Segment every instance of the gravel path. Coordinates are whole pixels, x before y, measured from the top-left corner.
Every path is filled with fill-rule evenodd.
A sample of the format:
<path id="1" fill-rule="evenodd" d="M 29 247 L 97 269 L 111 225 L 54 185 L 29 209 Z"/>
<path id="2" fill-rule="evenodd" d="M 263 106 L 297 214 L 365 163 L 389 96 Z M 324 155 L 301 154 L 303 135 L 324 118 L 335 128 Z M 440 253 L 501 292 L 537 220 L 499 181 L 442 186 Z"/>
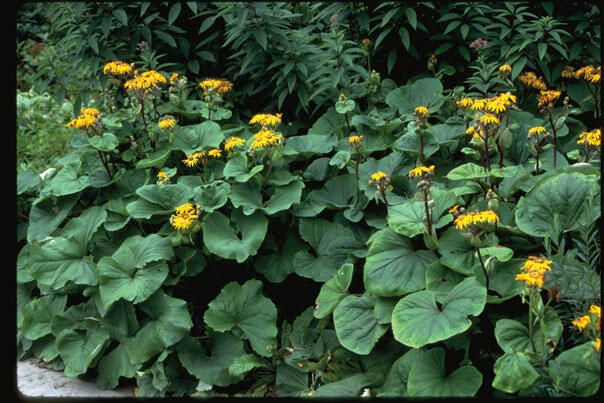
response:
<path id="1" fill-rule="evenodd" d="M 34 359 L 29 359 L 22 361 L 17 361 L 17 387 L 20 394 L 25 397 L 58 397 L 105 398 L 128 397 L 134 397 L 134 389 L 131 387 L 119 387 L 113 390 L 102 390 L 97 387 L 95 383 L 81 380 L 79 378 L 66 376 L 63 372 L 53 370 L 44 366 Z"/>

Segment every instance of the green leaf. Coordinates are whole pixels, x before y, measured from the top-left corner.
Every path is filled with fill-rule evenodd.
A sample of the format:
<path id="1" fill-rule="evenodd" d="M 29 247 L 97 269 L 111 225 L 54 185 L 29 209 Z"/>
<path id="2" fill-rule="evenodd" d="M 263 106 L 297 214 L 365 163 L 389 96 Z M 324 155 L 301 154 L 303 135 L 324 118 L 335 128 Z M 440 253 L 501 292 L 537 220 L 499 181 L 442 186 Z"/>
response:
<path id="1" fill-rule="evenodd" d="M 360 374 L 355 374 L 338 381 L 329 383 L 318 388 L 312 396 L 313 397 L 326 398 L 331 398 L 354 397 L 358 398 L 361 392 L 361 390 L 371 382 L 370 378 L 364 374 L 358 373 Z"/>
<path id="2" fill-rule="evenodd" d="M 269 199 L 265 202 L 262 201 L 262 195 L 260 187 L 253 181 L 233 185 L 230 192 L 229 197 L 234 207 L 242 207 L 244 215 L 249 215 L 258 210 L 264 211 L 267 215 L 272 215 L 278 212 L 289 209 L 292 205 L 300 202 L 302 191 L 304 184 L 301 180 L 297 180 L 286 185 L 272 188 L 273 193 Z"/>
<path id="3" fill-rule="evenodd" d="M 442 305 L 442 311 L 436 304 L 434 292 L 428 290 L 416 292 L 401 299 L 394 308 L 392 319 L 392 328 L 395 339 L 403 344 L 416 349 L 438 341 L 445 340 L 468 329 L 472 321 L 467 317 L 471 315 L 476 316 L 481 313 L 486 302 L 486 289 L 478 283 L 474 277 L 469 277 L 454 287 Z"/>
<path id="4" fill-rule="evenodd" d="M 244 374 L 257 367 L 264 367 L 265 365 L 258 357 L 253 354 L 246 354 L 235 359 L 228 369 L 230 374 L 236 376 Z"/>
<path id="5" fill-rule="evenodd" d="M 284 151 L 283 150 L 284 155 L 294 155 L 301 152 L 304 156 L 309 156 L 313 154 L 325 154 L 330 152 L 337 143 L 337 139 L 335 135 L 329 134 L 330 135 L 310 134 L 310 130 L 308 135 L 288 137 Z"/>
<path id="6" fill-rule="evenodd" d="M 409 23 L 414 30 L 417 28 L 417 17 L 416 13 L 414 9 L 410 7 L 408 7 L 404 9 Z"/>
<path id="7" fill-rule="evenodd" d="M 116 148 L 119 144 L 119 139 L 112 133 L 105 133 L 101 136 L 93 136 L 90 140 L 90 144 L 96 149 L 105 152 L 111 151 Z"/>
<path id="8" fill-rule="evenodd" d="M 407 386 L 409 373 L 414 363 L 420 360 L 424 352 L 418 349 L 411 349 L 394 362 L 381 389 L 376 397 L 395 398 L 405 397 L 408 395 L 407 390 Z"/>
<path id="9" fill-rule="evenodd" d="M 213 212 L 204 216 L 203 223 L 203 241 L 209 251 L 217 255 L 226 259 L 235 259 L 239 263 L 245 261 L 248 257 L 256 254 L 264 239 L 267 231 L 268 224 L 268 220 L 262 213 L 258 212 L 246 216 L 239 210 L 234 210 L 231 215 L 231 220 L 218 211 Z M 232 228 L 231 223 L 236 224 L 237 230 Z"/>
<path id="10" fill-rule="evenodd" d="M 337 272 L 342 264 L 352 262 L 352 259 L 348 257 L 348 253 L 352 252 L 362 246 L 360 242 L 349 228 L 337 223 L 333 223 L 323 219 L 313 219 L 301 218 L 299 225 L 299 233 L 303 240 L 309 243 L 315 252 L 315 255 L 305 251 L 300 251 L 295 254 L 293 263 L 295 272 L 299 275 L 304 277 L 311 278 L 316 281 L 323 282 L 329 281 Z"/>
<path id="11" fill-rule="evenodd" d="M 181 11 L 181 4 L 179 3 L 174 3 L 170 9 L 168 16 L 168 24 L 172 25 L 174 22 L 178 17 Z"/>
<path id="12" fill-rule="evenodd" d="M 242 285 L 236 282 L 231 282 L 225 285 L 218 296 L 210 302 L 204 316 L 204 322 L 213 329 L 219 332 L 223 332 L 237 328 L 241 330 L 245 338 L 250 341 L 252 347 L 257 354 L 268 357 L 272 355 L 269 346 L 276 347 L 276 341 L 277 329 L 276 325 L 277 315 L 277 309 L 270 299 L 263 296 L 261 292 L 262 284 L 259 280 L 249 280 Z"/>
<path id="13" fill-rule="evenodd" d="M 227 182 L 220 181 L 216 181 L 209 184 L 202 185 L 193 192 L 192 199 L 203 208 L 204 213 L 211 213 L 225 205 L 228 199 L 229 193 L 231 189 L 231 185 Z"/>
<path id="14" fill-rule="evenodd" d="M 87 188 L 90 184 L 90 176 L 79 176 L 78 173 L 82 163 L 80 160 L 68 161 L 59 172 L 46 183 L 40 194 L 40 198 L 51 195 L 54 196 L 64 196 L 77 193 Z"/>
<path id="15" fill-rule="evenodd" d="M 445 374 L 445 353 L 443 348 L 438 347 L 427 351 L 422 355 L 418 359 L 412 366 L 408 377 L 407 388 L 409 397 L 473 397 L 481 386 L 482 382 L 482 374 L 474 367 L 470 365 L 463 366 L 458 368 L 450 374 Z"/>
<path id="16" fill-rule="evenodd" d="M 519 199 L 515 213 L 515 222 L 524 233 L 538 237 L 542 237 L 556 232 L 556 221 L 560 233 L 578 229 L 582 225 L 589 223 L 599 218 L 601 213 L 599 201 L 600 187 L 596 182 L 587 180 L 587 176 L 582 174 L 569 172 L 547 177 L 540 181 L 524 196 Z M 587 213 L 583 202 L 590 197 L 595 200 L 592 210 Z"/>
<path id="17" fill-rule="evenodd" d="M 191 154 L 195 152 L 200 151 L 207 147 L 212 148 L 217 148 L 224 139 L 224 134 L 221 132 L 220 125 L 212 121 L 205 121 L 199 124 L 186 126 L 177 126 L 174 130 L 173 148 L 182 150 L 187 154 Z"/>
<path id="18" fill-rule="evenodd" d="M 432 291 L 437 302 L 442 304 L 454 287 L 464 280 L 464 276 L 446 267 L 439 262 L 441 261 L 436 261 L 428 266 L 426 273 L 426 286 L 427 290 Z"/>
<path id="19" fill-rule="evenodd" d="M 364 355 L 369 354 L 379 339 L 388 330 L 389 326 L 380 324 L 376 321 L 373 314 L 376 297 L 371 295 L 364 295 L 359 297 L 354 295 L 349 295 L 342 300 L 335 308 L 333 312 L 334 325 L 338 339 L 343 347 L 357 354 Z"/>
<path id="20" fill-rule="evenodd" d="M 395 296 L 402 295 L 425 288 L 426 268 L 437 258 L 430 250 L 414 250 L 409 238 L 396 234 L 391 228 L 386 228 L 375 233 L 369 241 L 369 248 L 364 267 L 364 273 L 363 277 L 366 290 L 374 295 L 383 296 Z"/>
<path id="21" fill-rule="evenodd" d="M 146 237 L 136 236 L 128 238 L 111 257 L 107 256 L 102 257 L 98 263 L 100 296 L 105 308 L 121 298 L 137 304 L 145 300 L 158 290 L 168 274 L 169 268 L 162 260 L 169 260 L 173 255 L 173 250 L 169 240 L 156 234 L 152 234 Z"/>
<path id="22" fill-rule="evenodd" d="M 136 365 L 141 364 L 180 341 L 184 336 L 188 334 L 193 325 L 185 301 L 181 299 L 171 297 L 160 290 L 138 306 L 151 318 L 129 341 L 127 347 L 131 362 Z"/>
<path id="23" fill-rule="evenodd" d="M 344 208 L 353 204 L 357 193 L 358 187 L 356 177 L 354 174 L 347 174 L 334 177 L 326 181 L 323 188 L 313 190 L 310 192 L 308 197 L 313 204 L 322 205 L 326 206 L 326 208 L 333 208 L 337 209 Z"/>
<path id="24" fill-rule="evenodd" d="M 457 180 L 480 179 L 490 176 L 488 172 L 482 167 L 476 164 L 472 163 L 467 163 L 452 169 L 446 176 L 446 178 L 453 181 Z"/>
<path id="25" fill-rule="evenodd" d="M 64 371 L 65 375 L 74 377 L 85 373 L 93 361 L 101 352 L 110 339 L 108 333 L 98 325 L 98 322 L 93 322 L 86 328 L 85 332 L 67 329 L 58 336 L 56 342 L 56 347 L 65 365 Z"/>
<path id="26" fill-rule="evenodd" d="M 350 99 L 349 99 L 345 101 L 337 101 L 335 105 L 335 109 L 337 113 L 341 114 L 345 114 L 354 110 L 355 106 L 355 104 L 354 100 Z"/>
<path id="27" fill-rule="evenodd" d="M 31 340 L 36 340 L 52 333 L 52 326 L 54 317 L 62 313 L 65 309 L 67 301 L 67 295 L 48 295 L 33 299 L 26 304 L 23 309 L 23 320 L 21 330 L 24 336 Z"/>
<path id="28" fill-rule="evenodd" d="M 216 334 L 212 332 L 210 337 L 212 352 L 209 358 L 205 353 L 201 347 L 198 340 L 190 336 L 186 336 L 181 342 L 176 345 L 179 360 L 189 373 L 206 384 L 224 387 L 242 380 L 244 376 L 243 374 L 237 375 L 231 374 L 229 369 L 236 359 L 245 355 L 244 342 L 230 333 Z"/>
<path id="29" fill-rule="evenodd" d="M 521 352 L 509 352 L 498 358 L 494 365 L 493 369 L 495 376 L 492 382 L 492 386 L 496 389 L 509 393 L 515 393 L 520 390 L 527 388 L 532 385 L 539 376 L 539 374 L 533 367 L 528 356 Z"/>
<path id="30" fill-rule="evenodd" d="M 406 115 L 411 118 L 415 109 L 417 106 L 426 106 L 431 113 L 436 111 L 442 105 L 443 99 L 442 95 L 443 87 L 440 81 L 435 78 L 421 78 L 411 84 L 404 85 L 388 93 L 385 100 L 388 105 L 399 110 L 400 115 Z"/>
<path id="31" fill-rule="evenodd" d="M 333 278 L 323 284 L 316 299 L 313 315 L 316 318 L 321 319 L 327 316 L 331 313 L 341 300 L 345 298 L 348 294 L 348 288 L 350 285 L 354 268 L 353 264 L 344 264 Z"/>
<path id="32" fill-rule="evenodd" d="M 242 153 L 233 156 L 225 165 L 223 171 L 223 175 L 227 178 L 233 178 L 236 182 L 245 183 L 252 177 L 258 173 L 263 169 L 264 165 L 257 165 L 248 170 L 248 166 L 247 165 L 248 161 L 246 155 Z"/>
<path id="33" fill-rule="evenodd" d="M 494 334 L 499 345 L 504 352 L 533 352 L 529 337 L 529 333 L 527 327 L 518 321 L 511 319 L 501 319 L 496 322 Z M 562 324 L 555 310 L 551 307 L 547 307 L 544 312 L 545 340 L 551 340 L 557 344 L 561 337 L 563 329 Z M 537 351 L 540 352 L 543 348 L 541 340 L 542 335 L 540 323 L 539 322 L 534 326 L 533 335 L 533 342 Z"/>
<path id="34" fill-rule="evenodd" d="M 553 360 L 548 361 L 547 372 L 551 377 L 554 384 L 562 390 L 572 396 L 585 397 L 591 396 L 597 393 L 600 388 L 601 371 L 600 360 L 600 354 L 595 348 L 592 342 L 588 342 L 564 351 Z"/>

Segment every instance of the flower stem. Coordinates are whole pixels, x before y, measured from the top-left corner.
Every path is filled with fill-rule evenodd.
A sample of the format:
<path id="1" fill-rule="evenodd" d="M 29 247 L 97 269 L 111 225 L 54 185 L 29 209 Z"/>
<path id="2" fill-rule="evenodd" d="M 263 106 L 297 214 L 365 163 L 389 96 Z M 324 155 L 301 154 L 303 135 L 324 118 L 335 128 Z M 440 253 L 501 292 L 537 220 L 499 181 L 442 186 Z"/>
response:
<path id="1" fill-rule="evenodd" d="M 481 266 L 485 276 L 485 286 L 487 290 L 487 294 L 488 292 L 488 279 L 489 281 L 487 271 L 482 257 L 480 252 L 480 248 L 476 247 L 477 255 L 481 264 Z"/>
<path id="2" fill-rule="evenodd" d="M 427 190 L 424 190 L 424 203 L 426 215 L 427 225 L 427 229 L 429 234 L 432 235 L 432 230 L 431 219 L 428 206 L 428 197 Z"/>
<path id="3" fill-rule="evenodd" d="M 556 129 L 552 120 L 551 111 L 551 109 L 548 110 L 549 116 L 549 121 L 552 128 L 553 138 L 553 168 L 555 171 L 556 167 L 556 162 L 557 138 Z"/>

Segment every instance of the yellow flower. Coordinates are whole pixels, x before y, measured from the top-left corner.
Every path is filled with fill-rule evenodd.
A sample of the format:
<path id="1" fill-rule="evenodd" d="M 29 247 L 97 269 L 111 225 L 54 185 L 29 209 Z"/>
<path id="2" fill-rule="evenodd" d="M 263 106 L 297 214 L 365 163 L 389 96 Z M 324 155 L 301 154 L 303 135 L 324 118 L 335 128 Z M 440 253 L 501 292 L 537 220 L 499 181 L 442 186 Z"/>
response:
<path id="1" fill-rule="evenodd" d="M 415 176 L 420 176 L 422 175 L 426 172 L 433 172 L 435 167 L 434 165 L 429 166 L 431 167 L 427 167 L 423 166 L 417 167 L 409 171 L 409 174 L 413 174 Z"/>
<path id="2" fill-rule="evenodd" d="M 366 38 L 364 38 L 361 42 L 363 46 L 367 47 L 372 43 L 370 39 Z"/>
<path id="3" fill-rule="evenodd" d="M 190 214 L 190 213 L 194 212 L 195 208 L 194 207 L 191 203 L 185 203 L 185 204 L 178 206 L 175 208 L 176 214 L 180 215 L 186 213 Z"/>
<path id="4" fill-rule="evenodd" d="M 219 149 L 213 149 L 208 151 L 208 155 L 212 157 L 217 158 L 221 157 L 221 150 Z"/>
<path id="5" fill-rule="evenodd" d="M 575 68 L 572 66 L 565 66 L 564 70 L 561 72 L 561 76 L 564 78 L 574 78 L 575 76 Z"/>
<path id="6" fill-rule="evenodd" d="M 169 181 L 170 179 L 165 172 L 161 171 L 157 174 L 157 178 L 160 180 L 162 180 Z"/>
<path id="7" fill-rule="evenodd" d="M 129 80 L 124 83 L 124 88 L 128 89 L 139 90 L 143 90 L 146 94 L 150 88 L 159 88 L 159 85 L 168 83 L 166 79 L 163 75 L 153 70 L 142 73 Z"/>
<path id="8" fill-rule="evenodd" d="M 194 206 L 190 203 L 186 203 L 182 205 L 175 208 L 175 213 L 171 217 L 171 224 L 175 229 L 179 230 L 188 229 L 195 219 L 196 220 L 198 217 L 198 213 L 201 209 L 199 205 Z"/>
<path id="9" fill-rule="evenodd" d="M 583 67 L 576 71 L 575 76 L 577 79 L 582 77 L 587 81 L 594 83 L 600 81 L 601 73 L 601 66 L 596 68 L 593 66 L 589 65 Z"/>
<path id="10" fill-rule="evenodd" d="M 550 265 L 552 261 L 541 257 L 529 256 L 521 270 L 530 271 L 537 271 L 543 273 L 546 271 L 551 271 Z"/>
<path id="11" fill-rule="evenodd" d="M 427 108 L 423 106 L 420 106 L 415 108 L 414 113 L 415 115 L 424 117 L 428 116 L 428 110 Z"/>
<path id="12" fill-rule="evenodd" d="M 173 73 L 171 77 L 170 78 L 170 84 L 174 84 L 174 80 L 178 77 L 178 73 Z"/>
<path id="13" fill-rule="evenodd" d="M 199 85 L 204 91 L 204 95 L 207 95 L 210 91 L 215 92 L 218 94 L 223 94 L 231 90 L 233 86 L 231 82 L 225 79 L 207 79 L 199 83 Z"/>
<path id="14" fill-rule="evenodd" d="M 597 315 L 598 318 L 602 317 L 601 316 L 601 310 L 600 306 L 592 305 L 590 305 L 590 307 L 589 312 Z"/>
<path id="15" fill-rule="evenodd" d="M 264 126 L 276 126 L 280 124 L 282 115 L 283 114 L 279 113 L 274 115 L 272 114 L 255 114 L 249 122 L 251 124 L 259 123 Z"/>
<path id="16" fill-rule="evenodd" d="M 456 101 L 456 103 L 459 107 L 464 109 L 468 107 L 469 106 L 471 107 L 473 104 L 473 100 L 470 98 L 466 97 L 458 101 Z"/>
<path id="17" fill-rule="evenodd" d="M 116 76 L 119 76 L 132 73 L 132 69 L 131 65 L 120 61 L 113 61 L 106 64 L 103 69 L 103 73 L 106 74 L 110 73 Z"/>
<path id="18" fill-rule="evenodd" d="M 358 145 L 361 143 L 363 136 L 361 135 L 359 136 L 350 136 L 348 139 L 349 143 L 352 145 Z"/>
<path id="19" fill-rule="evenodd" d="M 484 109 L 488 100 L 489 99 L 477 99 L 475 100 L 474 100 L 472 105 L 471 108 L 473 110 L 480 110 Z"/>
<path id="20" fill-rule="evenodd" d="M 506 64 L 503 65 L 499 67 L 499 71 L 504 72 L 511 72 L 511 66 L 510 66 Z"/>
<path id="21" fill-rule="evenodd" d="M 224 150 L 229 151 L 234 148 L 237 147 L 244 145 L 246 141 L 238 137 L 233 136 L 233 137 L 228 138 L 225 143 Z"/>
<path id="22" fill-rule="evenodd" d="M 458 209 L 460 206 L 458 205 L 453 206 L 450 210 L 449 208 L 448 213 L 454 214 Z"/>
<path id="23" fill-rule="evenodd" d="M 594 346 L 598 352 L 600 349 L 600 338 L 596 338 L 596 341 L 594 341 Z"/>
<path id="24" fill-rule="evenodd" d="M 505 103 L 502 99 L 498 98 L 494 98 L 490 100 L 489 100 L 486 105 L 486 110 L 495 113 L 501 113 L 506 111 L 506 105 Z"/>
<path id="25" fill-rule="evenodd" d="M 163 129 L 175 128 L 176 121 L 171 117 L 166 117 L 164 118 L 158 122 L 158 126 Z"/>
<path id="26" fill-rule="evenodd" d="M 542 126 L 535 126 L 537 127 L 533 127 L 527 132 L 530 134 L 541 134 L 546 132 L 546 129 Z"/>
<path id="27" fill-rule="evenodd" d="M 581 331 L 591 322 L 590 317 L 587 315 L 586 315 L 572 321 L 572 324 L 577 327 Z"/>
<path id="28" fill-rule="evenodd" d="M 498 97 L 499 100 L 506 106 L 510 105 L 511 102 L 516 103 L 517 101 L 517 97 L 509 92 L 505 92 L 507 93 L 500 93 Z"/>
<path id="29" fill-rule="evenodd" d="M 466 228 L 470 225 L 475 225 L 480 222 L 481 223 L 499 222 L 499 219 L 496 213 L 491 210 L 479 212 L 469 212 L 465 214 L 460 215 L 455 219 L 454 223 L 457 229 L 462 229 Z"/>
<path id="30" fill-rule="evenodd" d="M 517 77 L 522 83 L 525 87 L 529 88 L 533 88 L 541 90 L 546 90 L 547 88 L 541 77 L 537 77 L 534 72 L 526 72 Z"/>
<path id="31" fill-rule="evenodd" d="M 541 288 L 543 284 L 543 273 L 541 273 L 537 271 L 531 271 L 525 273 L 517 274 L 515 278 L 517 280 L 524 281 L 527 285 L 531 286 L 536 285 Z"/>
<path id="32" fill-rule="evenodd" d="M 253 140 L 250 146 L 250 149 L 260 149 L 272 146 L 273 145 L 282 142 L 283 138 L 282 134 L 277 134 L 272 130 L 261 130 L 255 135 Z"/>
<path id="33" fill-rule="evenodd" d="M 378 172 L 371 175 L 371 181 L 376 182 L 378 182 L 386 178 L 387 178 L 387 174 L 384 173 L 380 171 L 378 171 Z"/>
<path id="34" fill-rule="evenodd" d="M 591 146 L 600 146 L 601 144 L 601 134 L 600 129 L 595 129 L 589 132 L 584 132 L 580 134 L 580 138 L 577 142 L 578 144 L 582 144 L 586 143 Z"/>
<path id="35" fill-rule="evenodd" d="M 187 158 L 181 161 L 188 167 L 192 167 L 196 165 L 199 159 L 197 155 L 194 153 L 195 154 L 187 155 Z"/>
<path id="36" fill-rule="evenodd" d="M 68 127 L 85 128 L 93 126 L 97 121 L 97 116 L 99 116 L 99 111 L 93 108 L 89 108 L 85 109 L 81 109 L 81 114 L 76 118 L 71 121 L 64 126 Z"/>
<path id="37" fill-rule="evenodd" d="M 561 93 L 560 91 L 554 90 L 549 90 L 545 91 L 541 91 L 540 94 L 541 94 L 538 98 L 538 106 L 541 107 L 547 106 L 548 104 L 553 103 L 560 97 Z"/>
<path id="38" fill-rule="evenodd" d="M 484 124 L 500 124 L 500 123 L 499 119 L 495 116 L 487 113 L 480 117 L 480 122 Z"/>

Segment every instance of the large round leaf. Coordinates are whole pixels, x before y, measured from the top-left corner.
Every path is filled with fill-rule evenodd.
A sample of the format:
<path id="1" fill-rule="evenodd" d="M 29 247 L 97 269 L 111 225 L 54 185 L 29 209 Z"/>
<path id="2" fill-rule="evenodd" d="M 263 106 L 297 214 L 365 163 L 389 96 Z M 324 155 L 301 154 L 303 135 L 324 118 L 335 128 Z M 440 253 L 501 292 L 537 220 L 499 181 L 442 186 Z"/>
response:
<path id="1" fill-rule="evenodd" d="M 533 367 L 528 356 L 521 352 L 508 352 L 497 359 L 493 368 L 495 375 L 492 385 L 495 389 L 501 390 L 508 393 L 514 393 L 520 390 L 531 386 L 540 375 Z"/>
<path id="2" fill-rule="evenodd" d="M 496 323 L 494 334 L 499 345 L 504 352 L 512 352 L 517 351 L 519 352 L 532 351 L 532 347 L 530 343 L 528 330 L 526 326 L 516 320 L 510 319 L 499 319 Z M 557 344 L 562 336 L 563 326 L 555 310 L 551 307 L 547 307 L 544 313 L 544 319 L 545 341 L 550 340 Z M 538 321 L 533 330 L 533 343 L 537 351 L 541 353 L 542 347 L 542 339 L 541 326 Z"/>
<path id="3" fill-rule="evenodd" d="M 341 300 L 345 298 L 348 294 L 348 288 L 350 285 L 354 268 L 353 264 L 343 264 L 335 276 L 322 286 L 316 300 L 313 314 L 315 318 L 321 319 L 327 316 L 331 313 Z"/>
<path id="4" fill-rule="evenodd" d="M 426 267 L 437 259 L 433 252 L 426 250 L 414 250 L 409 238 L 395 233 L 392 229 L 386 228 L 375 233 L 370 240 L 364 268 L 364 283 L 367 291 L 377 296 L 395 296 L 402 295 L 425 288 Z"/>
<path id="5" fill-rule="evenodd" d="M 601 355 L 595 348 L 592 342 L 587 342 L 562 352 L 559 356 L 554 359 L 549 361 L 547 370 L 553 381 L 559 388 L 574 396 L 585 397 L 594 395 L 600 389 L 601 371 L 600 359 Z"/>
<path id="6" fill-rule="evenodd" d="M 394 308 L 392 316 L 392 328 L 395 339 L 408 346 L 418 348 L 428 344 L 447 339 L 468 329 L 472 321 L 467 317 L 471 315 L 476 316 L 483 311 L 486 301 L 486 289 L 478 283 L 474 277 L 468 277 L 452 289 L 450 293 L 443 303 L 441 309 L 437 306 L 434 293 L 428 290 L 416 292 L 401 299 Z"/>
<path id="7" fill-rule="evenodd" d="M 374 317 L 373 313 L 376 297 L 371 295 L 365 295 L 358 297 L 353 295 L 349 295 L 340 302 L 336 307 L 333 313 L 334 325 L 338 339 L 343 347 L 358 354 L 364 355 L 369 354 L 379 339 L 388 329 L 388 325 L 379 324 Z"/>
<path id="8" fill-rule="evenodd" d="M 439 347 L 428 351 L 421 355 L 413 365 L 409 373 L 407 387 L 409 397 L 471 397 L 475 395 L 482 383 L 482 374 L 474 367 L 470 365 L 463 366 L 448 374 L 445 373 L 445 353 L 443 348 Z"/>
<path id="9" fill-rule="evenodd" d="M 411 117 L 416 107 L 421 106 L 427 107 L 430 112 L 436 112 L 442 104 L 444 99 L 442 95 L 443 87 L 440 81 L 435 78 L 429 77 L 419 79 L 412 83 L 404 85 L 389 92 L 385 100 L 388 105 L 399 110 L 400 115 L 407 115 Z"/>
<path id="10" fill-rule="evenodd" d="M 587 180 L 587 176 L 577 173 L 564 173 L 548 177 L 539 182 L 523 197 L 518 202 L 515 215 L 516 223 L 523 232 L 536 237 L 542 237 L 554 233 L 556 223 L 560 232 L 575 230 L 586 223 L 596 220 L 601 214 L 599 201 L 600 187 L 596 182 Z M 595 202 L 589 212 L 585 207 L 585 201 L 591 197 Z"/>
<path id="11" fill-rule="evenodd" d="M 223 287 L 220 293 L 209 305 L 204 316 L 204 322 L 213 329 L 219 332 L 224 332 L 236 327 L 242 331 L 245 338 L 249 340 L 254 351 L 262 356 L 271 356 L 271 352 L 266 347 L 271 346 L 276 347 L 276 341 L 277 329 L 276 325 L 277 315 L 277 309 L 271 300 L 261 294 L 262 282 L 255 280 L 250 280 L 241 285 L 236 282 L 229 283 Z"/>

